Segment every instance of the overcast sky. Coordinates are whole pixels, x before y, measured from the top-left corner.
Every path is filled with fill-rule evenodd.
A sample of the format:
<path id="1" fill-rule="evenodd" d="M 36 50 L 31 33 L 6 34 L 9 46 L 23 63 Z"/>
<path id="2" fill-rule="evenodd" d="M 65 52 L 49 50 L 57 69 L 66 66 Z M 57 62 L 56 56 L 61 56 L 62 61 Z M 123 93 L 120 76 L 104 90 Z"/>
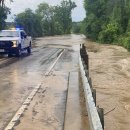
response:
<path id="1" fill-rule="evenodd" d="M 10 0 L 6 0 L 6 3 L 9 8 L 11 8 L 11 13 L 13 13 L 9 16 L 8 20 L 9 22 L 11 18 L 12 20 L 12 16 L 15 14 L 17 14 L 23 11 L 27 8 L 32 8 L 30 9 L 35 10 L 37 7 L 37 5 L 43 2 L 46 2 L 51 5 L 55 5 L 60 4 L 60 2 L 63 0 L 12 0 L 15 2 L 11 3 L 8 1 Z M 72 12 L 72 17 L 73 21 L 82 21 L 85 17 L 85 11 L 83 7 L 83 1 L 85 0 L 71 0 L 75 2 L 77 6 Z"/>

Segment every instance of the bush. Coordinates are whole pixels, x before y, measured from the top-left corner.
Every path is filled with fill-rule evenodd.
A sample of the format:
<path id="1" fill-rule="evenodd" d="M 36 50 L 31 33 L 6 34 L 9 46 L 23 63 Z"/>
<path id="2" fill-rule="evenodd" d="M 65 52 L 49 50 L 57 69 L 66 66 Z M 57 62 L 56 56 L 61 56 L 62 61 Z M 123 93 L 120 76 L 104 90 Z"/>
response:
<path id="1" fill-rule="evenodd" d="M 98 36 L 100 31 L 102 30 L 102 26 L 103 20 L 98 18 L 92 13 L 91 14 L 87 16 L 88 17 L 84 19 L 83 24 L 81 30 L 82 31 L 83 31 L 87 38 L 89 38 L 95 41 L 98 40 Z"/>
<path id="2" fill-rule="evenodd" d="M 130 51 L 130 33 L 127 33 L 126 35 L 119 38 L 118 42 L 119 44 L 117 45 L 120 45 L 124 47 L 129 51 Z"/>
<path id="3" fill-rule="evenodd" d="M 115 41 L 115 39 L 116 41 L 120 31 L 119 29 L 119 25 L 115 22 L 114 23 L 110 23 L 103 28 L 103 29 L 99 34 L 98 40 L 102 43 L 111 43 Z"/>

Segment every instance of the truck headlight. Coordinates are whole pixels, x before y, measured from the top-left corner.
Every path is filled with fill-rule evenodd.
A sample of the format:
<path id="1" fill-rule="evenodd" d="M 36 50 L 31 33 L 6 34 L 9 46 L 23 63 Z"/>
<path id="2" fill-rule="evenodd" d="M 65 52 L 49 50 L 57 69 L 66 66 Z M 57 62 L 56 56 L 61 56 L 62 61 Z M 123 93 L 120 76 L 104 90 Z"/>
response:
<path id="1" fill-rule="evenodd" d="M 17 41 L 11 41 L 13 42 L 13 46 L 11 47 L 17 47 Z"/>

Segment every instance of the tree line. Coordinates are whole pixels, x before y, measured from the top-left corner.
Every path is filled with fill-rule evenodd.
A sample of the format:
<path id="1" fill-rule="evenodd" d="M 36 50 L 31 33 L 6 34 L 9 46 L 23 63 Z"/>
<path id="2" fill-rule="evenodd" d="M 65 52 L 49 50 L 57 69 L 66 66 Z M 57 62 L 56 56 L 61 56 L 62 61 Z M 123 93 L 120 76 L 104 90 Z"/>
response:
<path id="1" fill-rule="evenodd" d="M 76 6 L 75 2 L 73 2 L 70 0 L 64 0 L 59 4 L 61 5 L 52 6 L 46 3 L 42 3 L 38 5 L 37 9 L 34 11 L 30 10 L 32 9 L 27 9 L 23 12 L 17 15 L 16 16 L 15 21 L 15 25 L 23 27 L 29 34 L 35 37 L 55 35 L 68 34 L 72 31 L 75 33 L 83 33 L 87 36 L 86 37 L 99 42 L 102 43 L 115 44 L 123 46 L 129 50 L 130 50 L 130 1 L 128 0 L 84 0 L 84 5 L 86 12 L 86 18 L 81 22 L 72 22 L 71 12 Z M 5 20 L 10 12 L 10 9 L 6 7 L 5 2 L 5 0 L 0 0 L 0 30 L 4 28 L 5 26 Z"/>
<path id="2" fill-rule="evenodd" d="M 87 17 L 86 17 L 82 23 L 82 27 L 83 31 L 86 36 L 87 37 L 91 39 L 102 43 L 117 44 L 123 46 L 129 50 L 130 50 L 130 1 L 128 0 L 84 0 L 84 5 L 86 12 Z"/>
<path id="3" fill-rule="evenodd" d="M 75 2 L 73 2 L 70 0 L 64 0 L 59 4 L 61 5 L 53 6 L 52 6 L 47 3 L 43 3 L 39 4 L 36 10 L 34 11 L 30 10 L 32 9 L 27 9 L 23 12 L 17 15 L 16 16 L 15 21 L 15 25 L 18 26 L 22 27 L 31 35 L 35 37 L 44 36 L 51 36 L 56 35 L 67 34 L 71 33 L 72 21 L 71 12 L 76 6 Z"/>
<path id="4" fill-rule="evenodd" d="M 70 0 L 62 0 L 60 4 L 61 5 L 52 6 L 47 3 L 43 3 L 39 4 L 36 10 L 34 11 L 29 8 L 27 9 L 23 12 L 16 15 L 15 16 L 14 25 L 17 27 L 21 27 L 25 29 L 27 33 L 34 37 L 45 36 L 51 36 L 56 35 L 67 34 L 71 33 L 72 23 L 71 11 L 76 7 L 76 4 Z M 10 14 L 10 10 L 5 4 L 5 0 L 0 0 L 0 30 L 5 28 L 6 27 L 6 23 L 5 20 L 7 19 L 7 15 Z M 13 0 L 11 0 L 9 1 L 13 2 Z"/>

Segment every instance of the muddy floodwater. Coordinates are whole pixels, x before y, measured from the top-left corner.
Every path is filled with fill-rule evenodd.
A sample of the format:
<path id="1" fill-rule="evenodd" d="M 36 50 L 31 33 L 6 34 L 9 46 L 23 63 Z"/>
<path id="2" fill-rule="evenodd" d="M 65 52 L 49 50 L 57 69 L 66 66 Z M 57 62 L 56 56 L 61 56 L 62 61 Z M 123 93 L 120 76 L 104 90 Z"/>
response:
<path id="1" fill-rule="evenodd" d="M 92 78 L 93 87 L 97 90 L 97 103 L 100 107 L 104 108 L 105 112 L 104 119 L 105 117 L 105 130 L 130 130 L 130 52 L 127 52 L 127 50 L 119 46 L 111 45 L 103 45 L 92 42 L 88 40 L 87 40 L 85 45 L 86 45 L 88 51 L 90 64 L 90 74 Z"/>
<path id="2" fill-rule="evenodd" d="M 84 43 L 87 49 L 89 56 L 89 70 L 92 81 L 93 88 L 97 89 L 97 105 L 104 108 L 105 130 L 130 130 L 130 64 L 130 53 L 125 49 L 121 47 L 113 45 L 103 45 L 86 40 L 83 35 L 64 35 L 66 36 L 45 37 L 36 39 L 33 43 L 32 55 L 28 55 L 25 51 L 20 58 L 14 58 L 16 57 L 9 58 L 6 56 L 1 56 L 0 59 L 0 130 L 4 130 L 4 129 L 25 100 L 35 87 L 40 83 L 42 83 L 42 87 L 40 88 L 38 92 L 21 119 L 20 123 L 15 128 L 15 130 L 57 130 L 63 130 L 65 116 L 67 95 L 68 91 L 68 82 L 70 73 L 76 72 L 79 73 L 79 53 L 80 44 Z M 82 130 L 89 130 L 88 119 L 84 101 L 83 92 L 82 88 L 80 88 L 79 96 L 81 113 L 79 115 L 81 124 L 80 125 Z M 47 76 L 45 75 L 53 63 L 54 66 Z M 63 50 L 63 53 L 55 65 L 54 63 L 60 54 Z M 79 74 L 79 86 L 82 86 L 81 79 Z"/>

